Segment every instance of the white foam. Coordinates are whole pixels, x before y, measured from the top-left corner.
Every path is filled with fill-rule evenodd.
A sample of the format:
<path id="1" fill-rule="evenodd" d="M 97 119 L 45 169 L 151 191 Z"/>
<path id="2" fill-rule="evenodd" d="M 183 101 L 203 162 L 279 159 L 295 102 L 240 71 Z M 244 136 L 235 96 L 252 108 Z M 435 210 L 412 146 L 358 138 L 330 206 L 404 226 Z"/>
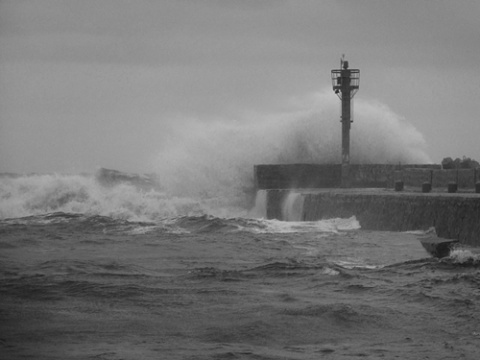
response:
<path id="1" fill-rule="evenodd" d="M 480 254 L 472 252 L 472 250 L 466 249 L 455 249 L 450 253 L 449 258 L 451 259 L 456 263 L 461 264 L 473 262 L 478 263 L 480 263 Z"/>
<path id="2" fill-rule="evenodd" d="M 376 269 L 382 267 L 382 266 L 375 265 L 371 265 L 366 263 L 361 259 L 360 259 L 348 258 L 350 259 L 340 260 L 334 261 L 334 263 L 346 269 L 353 269 L 357 268 L 370 269 Z"/>
<path id="3" fill-rule="evenodd" d="M 327 267 L 325 267 L 322 272 L 322 274 L 333 276 L 336 276 L 340 274 L 340 272 L 334 269 Z"/>
<path id="4" fill-rule="evenodd" d="M 214 208 L 216 205 L 212 199 L 199 199 L 184 197 L 170 196 L 163 192 L 154 190 L 145 191 L 130 184 L 121 184 L 111 187 L 105 187 L 97 183 L 92 176 L 49 174 L 51 175 L 36 175 L 13 178 L 3 178 L 0 182 L 0 218 L 12 218 L 56 212 L 75 213 L 81 213 L 87 215 L 99 215 L 133 221 L 150 221 L 182 214 L 202 214 L 210 207 Z"/>
<path id="5" fill-rule="evenodd" d="M 268 220 L 261 220 L 262 226 L 256 228 L 252 227 L 253 231 L 260 233 L 330 233 L 337 234 L 342 231 L 350 231 L 360 229 L 360 224 L 354 215 L 351 218 L 343 219 L 338 218 L 315 221 L 290 221 Z"/>

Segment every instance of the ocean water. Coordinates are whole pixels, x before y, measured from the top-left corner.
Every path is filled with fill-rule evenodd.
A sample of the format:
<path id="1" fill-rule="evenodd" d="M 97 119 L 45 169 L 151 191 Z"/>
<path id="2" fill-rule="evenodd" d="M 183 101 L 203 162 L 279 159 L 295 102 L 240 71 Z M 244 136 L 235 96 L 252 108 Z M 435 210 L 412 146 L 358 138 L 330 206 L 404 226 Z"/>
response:
<path id="1" fill-rule="evenodd" d="M 245 120 L 175 119 L 165 129 L 161 151 L 154 157 L 150 174 L 143 175 L 100 169 L 94 174 L 0 174 L 0 359 L 93 359 L 97 360 L 158 359 L 253 359 L 257 360 L 298 359 L 478 359 L 480 348 L 480 259 L 475 249 L 457 248 L 449 257 L 439 260 L 429 256 L 418 241 L 423 231 L 404 233 L 365 231 L 355 217 L 300 223 L 301 197 L 288 196 L 283 208 L 285 221 L 265 220 L 265 192 L 254 192 L 253 165 L 273 163 L 339 163 L 340 149 L 339 103 L 330 90 L 286 105 L 285 113 L 265 117 L 248 113 Z M 352 163 L 429 163 L 423 136 L 411 125 L 384 105 L 358 98 L 355 102 L 355 121 L 352 128 Z"/>
<path id="2" fill-rule="evenodd" d="M 2 176 L 0 185 L 0 359 L 317 359 L 321 358 L 340 359 L 477 359 L 480 352 L 480 260 L 474 249 L 458 248 L 449 257 L 439 260 L 429 256 L 417 240 L 422 231 L 405 233 L 365 231 L 355 217 L 307 222 L 297 222 L 300 205 L 294 196 L 286 201 L 284 211 L 289 221 L 265 220 L 265 194 L 261 192 L 251 199 L 249 207 L 213 197 L 171 196 L 153 177 L 100 170 L 94 175 L 42 175 Z"/>

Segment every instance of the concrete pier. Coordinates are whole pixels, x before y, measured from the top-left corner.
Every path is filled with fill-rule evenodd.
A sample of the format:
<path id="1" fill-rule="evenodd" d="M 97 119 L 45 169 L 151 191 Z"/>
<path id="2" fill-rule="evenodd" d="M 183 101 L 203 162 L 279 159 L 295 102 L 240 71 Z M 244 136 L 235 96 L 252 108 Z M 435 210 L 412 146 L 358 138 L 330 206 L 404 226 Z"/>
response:
<path id="1" fill-rule="evenodd" d="M 461 243 L 480 247 L 480 194 L 474 193 L 444 193 L 398 192 L 388 189 L 272 189 L 267 191 L 267 218 L 283 220 L 282 207 L 287 196 L 293 192 L 303 197 L 303 208 L 299 217 L 306 222 L 338 217 L 345 218 L 355 216 L 363 229 L 395 231 L 424 230 L 434 227 L 438 236 L 447 239 L 457 239 Z"/>
<path id="2" fill-rule="evenodd" d="M 266 191 L 266 217 L 272 219 L 286 220 L 284 213 L 285 202 L 287 198 L 292 202 L 292 192 L 302 197 L 294 202 L 302 205 L 301 213 L 294 215 L 296 219 L 308 221 L 339 217 L 345 218 L 356 216 L 363 229 L 395 231 L 424 230 L 434 227 L 438 236 L 447 239 L 455 239 L 464 244 L 480 246 L 480 190 L 480 169 L 462 169 L 442 170 L 441 166 L 433 164 L 393 165 L 384 164 L 350 165 L 349 173 L 351 189 L 341 188 L 341 164 L 326 165 L 312 164 L 286 164 L 284 165 L 255 165 L 254 170 L 256 189 Z M 455 191 L 451 191 L 451 184 L 455 185 Z M 423 192 L 427 184 L 429 192 Z M 398 188 L 398 181 L 403 185 Z"/>

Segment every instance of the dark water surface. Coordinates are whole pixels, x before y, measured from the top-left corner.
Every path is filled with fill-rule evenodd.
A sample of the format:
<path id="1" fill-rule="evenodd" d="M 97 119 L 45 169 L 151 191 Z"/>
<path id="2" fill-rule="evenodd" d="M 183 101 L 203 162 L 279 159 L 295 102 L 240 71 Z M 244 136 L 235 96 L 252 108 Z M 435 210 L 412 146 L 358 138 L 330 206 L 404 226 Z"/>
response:
<path id="1" fill-rule="evenodd" d="M 313 223 L 284 223 L 273 221 L 217 218 L 208 216 L 180 217 L 149 223 L 127 222 L 107 217 L 57 213 L 48 215 L 2 220 L 0 224 L 0 358 L 5 359 L 353 359 L 478 359 L 480 352 L 480 269 L 477 256 L 467 250 L 460 250 L 442 261 L 428 257 L 414 233 L 373 232 L 360 230 L 354 218 Z"/>

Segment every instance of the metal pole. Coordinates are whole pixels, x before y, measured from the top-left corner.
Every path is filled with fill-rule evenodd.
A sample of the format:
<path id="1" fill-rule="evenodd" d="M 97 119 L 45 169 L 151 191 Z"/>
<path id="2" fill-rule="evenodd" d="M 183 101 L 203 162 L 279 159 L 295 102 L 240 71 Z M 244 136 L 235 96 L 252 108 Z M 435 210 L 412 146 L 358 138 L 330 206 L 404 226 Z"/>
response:
<path id="1" fill-rule="evenodd" d="M 351 117 L 351 101 L 350 94 L 351 90 L 350 85 L 350 70 L 346 69 L 342 69 L 341 74 L 341 80 L 342 84 L 341 88 L 342 96 L 342 113 L 341 117 L 342 127 L 342 156 L 341 179 L 341 185 L 344 189 L 349 187 L 349 178 L 350 156 L 350 139 Z"/>
<path id="2" fill-rule="evenodd" d="M 340 64 L 340 69 L 335 69 L 331 71 L 332 86 L 334 91 L 341 100 L 342 106 L 341 122 L 342 124 L 342 152 L 341 175 L 341 187 L 347 188 L 350 187 L 350 130 L 352 121 L 351 116 L 351 100 L 359 88 L 360 72 L 358 69 L 349 69 L 348 61 L 345 61 L 343 55 Z"/>

